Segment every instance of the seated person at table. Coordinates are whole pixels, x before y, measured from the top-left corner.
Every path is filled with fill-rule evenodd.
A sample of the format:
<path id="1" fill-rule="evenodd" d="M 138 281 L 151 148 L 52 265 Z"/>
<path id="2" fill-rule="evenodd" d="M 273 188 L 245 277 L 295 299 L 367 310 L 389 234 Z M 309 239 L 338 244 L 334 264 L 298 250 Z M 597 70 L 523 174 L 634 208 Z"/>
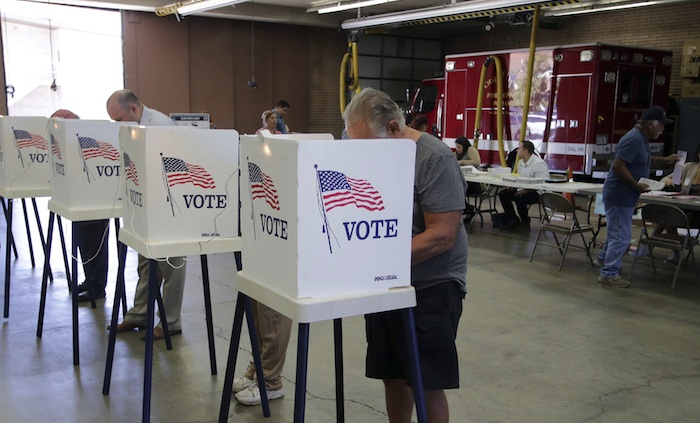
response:
<path id="1" fill-rule="evenodd" d="M 539 203 L 539 196 L 538 191 L 520 188 L 509 188 L 498 193 L 508 223 L 502 229 L 507 230 L 530 231 L 530 219 L 528 215 L 528 205 Z M 525 141 L 518 147 L 516 167 L 519 175 L 523 177 L 533 177 L 547 179 L 550 177 L 548 166 L 546 162 L 534 151 L 534 145 L 529 141 Z M 514 212 L 513 201 L 516 204 L 519 217 Z"/>
<path id="2" fill-rule="evenodd" d="M 466 137 L 460 136 L 455 141 L 455 156 L 458 161 L 460 166 L 466 166 L 470 165 L 475 167 L 478 169 L 480 167 L 481 163 L 480 155 L 477 149 L 471 145 L 469 141 Z"/>
<path id="3" fill-rule="evenodd" d="M 684 164 L 680 179 L 681 183 L 680 185 L 674 185 L 672 173 L 664 177 L 661 181 L 665 183 L 664 191 L 680 191 L 687 192 L 692 195 L 700 195 L 700 146 L 697 147 L 695 153 L 692 157 L 688 157 L 688 161 Z M 688 180 L 690 186 L 686 186 L 686 180 Z"/>
<path id="4" fill-rule="evenodd" d="M 673 173 L 666 176 L 660 181 L 665 183 L 664 191 L 678 191 L 692 195 L 700 195 L 700 146 L 697 147 L 695 153 L 692 157 L 688 157 L 688 161 L 684 164 L 680 179 L 682 184 L 676 186 L 673 182 Z M 690 228 L 700 228 L 700 214 L 696 211 L 683 209 L 688 218 Z M 664 225 L 658 225 L 654 228 L 652 236 L 660 234 L 666 229 L 668 234 L 677 234 L 677 227 L 667 227 Z M 672 252 L 665 260 L 671 263 L 676 264 L 680 255 L 676 252 Z"/>

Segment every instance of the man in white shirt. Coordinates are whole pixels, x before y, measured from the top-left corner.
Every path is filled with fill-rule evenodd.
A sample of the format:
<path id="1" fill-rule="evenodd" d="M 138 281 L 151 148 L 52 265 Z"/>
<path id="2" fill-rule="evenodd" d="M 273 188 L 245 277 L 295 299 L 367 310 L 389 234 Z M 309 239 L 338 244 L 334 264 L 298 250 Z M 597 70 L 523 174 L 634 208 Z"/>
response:
<path id="1" fill-rule="evenodd" d="M 158 261 L 158 274 L 159 282 L 163 280 L 163 303 L 168 323 L 168 328 L 171 335 L 177 335 L 182 333 L 181 324 L 181 311 L 186 271 L 185 257 L 169 257 L 167 261 Z M 112 94 L 107 101 L 107 111 L 111 119 L 115 121 L 132 121 L 144 126 L 175 126 L 174 122 L 166 115 L 154 109 L 149 108 L 142 104 L 136 95 L 131 90 L 119 90 Z M 138 273 L 139 277 L 134 298 L 134 305 L 127 313 L 122 323 L 118 324 L 117 332 L 127 332 L 145 327 L 147 310 L 148 288 L 148 271 L 149 263 L 147 259 L 139 254 L 138 259 Z M 164 339 L 164 333 L 160 323 L 154 330 L 154 339 Z"/>
<path id="2" fill-rule="evenodd" d="M 539 203 L 539 193 L 533 190 L 509 188 L 500 192 L 499 197 L 508 223 L 501 229 L 506 230 L 514 230 L 526 232 L 530 232 L 530 219 L 528 215 L 528 205 Z M 524 141 L 519 147 L 517 153 L 518 161 L 516 167 L 519 175 L 523 177 L 530 177 L 546 179 L 550 177 L 548 166 L 546 162 L 537 154 L 535 154 L 533 142 L 528 141 Z M 518 215 L 516 215 L 513 205 L 515 203 L 518 211 Z"/>

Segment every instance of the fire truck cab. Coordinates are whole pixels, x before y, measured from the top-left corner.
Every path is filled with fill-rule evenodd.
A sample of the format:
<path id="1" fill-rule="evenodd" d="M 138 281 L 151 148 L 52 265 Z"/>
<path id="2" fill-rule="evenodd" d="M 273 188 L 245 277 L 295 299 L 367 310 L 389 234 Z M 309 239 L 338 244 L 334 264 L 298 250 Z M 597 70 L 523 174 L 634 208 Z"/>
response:
<path id="1" fill-rule="evenodd" d="M 672 56 L 670 51 L 655 50 L 598 43 L 594 44 L 541 48 L 536 51 L 525 137 L 532 142 L 554 172 L 570 169 L 575 173 L 597 177 L 606 175 L 594 175 L 595 163 L 594 155 L 612 154 L 619 139 L 635 125 L 643 110 L 654 104 L 667 107 Z M 480 87 L 480 76 L 486 60 L 490 57 L 500 60 L 502 83 L 502 115 L 505 155 L 518 145 L 522 126 L 529 51 L 525 49 L 489 52 L 447 55 L 444 64 L 445 78 L 425 80 L 414 96 L 411 112 L 428 114 L 430 131 L 453 148 L 456 137 L 465 136 L 474 141 L 475 129 L 479 130 L 478 148 L 484 164 L 500 164 L 497 139 L 498 87 L 497 67 L 492 64 L 486 68 L 484 82 Z M 479 90 L 483 90 L 479 128 L 474 128 Z M 663 152 L 663 140 L 651 143 L 653 153 Z M 434 104 L 434 108 L 425 107 Z"/>

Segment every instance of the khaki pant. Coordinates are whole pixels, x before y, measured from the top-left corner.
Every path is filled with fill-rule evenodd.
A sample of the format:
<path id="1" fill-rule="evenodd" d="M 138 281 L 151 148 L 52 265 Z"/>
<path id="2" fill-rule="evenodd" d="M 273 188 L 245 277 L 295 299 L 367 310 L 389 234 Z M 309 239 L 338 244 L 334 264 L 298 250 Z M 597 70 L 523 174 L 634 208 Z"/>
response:
<path id="1" fill-rule="evenodd" d="M 185 257 L 172 257 L 167 261 L 159 261 L 157 265 L 159 286 L 161 281 L 163 286 L 162 297 L 169 330 L 181 330 L 181 311 L 186 273 L 186 266 Z M 139 277 L 134 298 L 134 306 L 127 311 L 125 320 L 133 324 L 144 325 L 146 321 L 148 296 L 148 274 L 149 260 L 139 254 L 137 268 Z"/>
<path id="2" fill-rule="evenodd" d="M 269 391 L 282 389 L 283 385 L 281 375 L 284 365 L 286 355 L 286 351 L 291 334 L 292 320 L 272 309 L 250 298 L 258 342 L 261 352 L 261 358 L 266 388 Z M 254 379 L 255 373 L 254 361 L 250 361 L 244 376 L 250 379 Z"/>

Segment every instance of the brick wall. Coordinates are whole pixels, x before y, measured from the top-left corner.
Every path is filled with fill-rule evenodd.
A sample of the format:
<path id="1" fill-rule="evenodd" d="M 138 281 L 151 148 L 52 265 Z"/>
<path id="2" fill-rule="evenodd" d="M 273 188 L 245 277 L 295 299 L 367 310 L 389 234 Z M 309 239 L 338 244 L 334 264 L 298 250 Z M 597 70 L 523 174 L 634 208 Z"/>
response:
<path id="1" fill-rule="evenodd" d="M 343 124 L 339 102 L 339 76 L 341 59 L 346 50 L 346 40 L 344 35 L 338 31 L 324 28 L 309 28 L 308 35 L 309 54 L 308 61 L 309 75 L 308 96 L 309 100 L 307 112 L 309 116 L 309 132 L 331 133 L 338 139 L 343 129 Z"/>

